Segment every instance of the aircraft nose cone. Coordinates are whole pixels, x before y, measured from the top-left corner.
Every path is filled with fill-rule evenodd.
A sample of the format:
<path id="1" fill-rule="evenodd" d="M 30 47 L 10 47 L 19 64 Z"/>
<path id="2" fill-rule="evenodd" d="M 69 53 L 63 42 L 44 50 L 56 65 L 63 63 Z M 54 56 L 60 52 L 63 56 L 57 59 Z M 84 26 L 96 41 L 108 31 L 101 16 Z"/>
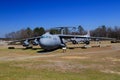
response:
<path id="1" fill-rule="evenodd" d="M 46 50 L 50 50 L 54 49 L 58 47 L 59 46 L 55 44 L 54 41 L 53 41 L 49 39 L 40 39 L 40 46 L 44 49 Z"/>
<path id="2" fill-rule="evenodd" d="M 48 41 L 47 41 L 44 39 L 40 39 L 40 45 L 45 46 L 46 46 Z"/>
<path id="3" fill-rule="evenodd" d="M 50 40 L 48 39 L 40 39 L 40 45 L 42 48 L 47 50 L 52 48 L 51 45 L 52 47 Z"/>

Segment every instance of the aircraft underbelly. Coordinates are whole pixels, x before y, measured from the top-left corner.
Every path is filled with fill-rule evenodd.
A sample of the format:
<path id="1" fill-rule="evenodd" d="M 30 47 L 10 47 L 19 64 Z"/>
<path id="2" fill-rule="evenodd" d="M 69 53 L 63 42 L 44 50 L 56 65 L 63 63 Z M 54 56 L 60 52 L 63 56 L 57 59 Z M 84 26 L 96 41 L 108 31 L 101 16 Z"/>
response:
<path id="1" fill-rule="evenodd" d="M 40 46 L 44 49 L 49 50 L 54 49 L 59 47 L 61 43 L 59 42 L 61 41 L 49 39 L 40 39 Z"/>

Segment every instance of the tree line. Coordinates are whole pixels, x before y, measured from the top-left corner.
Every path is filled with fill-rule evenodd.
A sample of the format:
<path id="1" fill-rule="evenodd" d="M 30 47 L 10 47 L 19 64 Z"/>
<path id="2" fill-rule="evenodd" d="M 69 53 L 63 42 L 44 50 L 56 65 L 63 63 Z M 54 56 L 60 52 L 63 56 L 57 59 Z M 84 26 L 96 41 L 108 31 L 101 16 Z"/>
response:
<path id="1" fill-rule="evenodd" d="M 100 36 L 98 37 L 103 37 L 116 38 L 118 40 L 120 40 L 120 27 L 119 26 L 111 27 L 107 27 L 104 25 L 102 26 L 101 26 L 93 30 L 91 30 L 91 36 L 97 37 Z"/>
<path id="2" fill-rule="evenodd" d="M 33 37 L 40 36 L 45 33 L 45 29 L 42 27 L 37 27 L 32 30 L 29 26 L 28 28 L 19 30 L 18 31 L 9 33 L 5 35 L 5 37 L 13 40 L 20 39 L 30 38 Z"/>
<path id="3" fill-rule="evenodd" d="M 29 26 L 28 28 L 19 30 L 15 32 L 13 32 L 6 34 L 6 36 L 5 37 L 13 40 L 20 39 L 22 39 L 34 37 L 43 35 L 44 33 L 48 31 L 52 34 L 60 34 L 61 33 L 61 29 L 54 29 L 54 28 L 49 30 L 45 30 L 44 27 L 37 27 L 33 29 L 32 30 Z M 105 25 L 101 25 L 103 26 L 100 26 L 93 30 L 90 30 L 90 35 L 94 37 L 104 37 L 115 38 L 120 40 L 120 27 L 117 26 L 113 27 L 106 27 Z M 84 35 L 88 32 L 84 29 L 84 26 L 83 28 L 80 24 L 78 27 L 74 27 L 71 29 L 70 29 L 66 27 L 64 29 L 63 33 L 66 34 L 75 34 L 80 35 Z"/>

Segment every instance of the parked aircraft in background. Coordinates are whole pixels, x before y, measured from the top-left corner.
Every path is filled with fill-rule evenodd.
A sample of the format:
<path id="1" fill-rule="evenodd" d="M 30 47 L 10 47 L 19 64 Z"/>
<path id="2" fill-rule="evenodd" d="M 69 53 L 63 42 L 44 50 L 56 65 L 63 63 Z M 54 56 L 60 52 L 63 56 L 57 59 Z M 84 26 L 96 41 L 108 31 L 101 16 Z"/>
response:
<path id="1" fill-rule="evenodd" d="M 32 41 L 33 45 L 40 45 L 42 49 L 43 48 L 45 50 L 52 50 L 63 47 L 66 47 L 66 43 L 67 41 L 71 41 L 73 44 L 77 44 L 78 42 L 82 42 L 87 45 L 90 44 L 90 40 L 93 39 L 104 39 L 111 40 L 112 38 L 98 37 L 91 37 L 89 32 L 85 35 L 72 35 L 58 34 L 51 34 L 48 32 L 46 33 L 41 36 L 31 38 L 15 41 L 12 42 L 21 42 L 22 41 L 23 42 L 23 46 L 25 47 L 29 47 L 30 45 L 30 41 Z"/>

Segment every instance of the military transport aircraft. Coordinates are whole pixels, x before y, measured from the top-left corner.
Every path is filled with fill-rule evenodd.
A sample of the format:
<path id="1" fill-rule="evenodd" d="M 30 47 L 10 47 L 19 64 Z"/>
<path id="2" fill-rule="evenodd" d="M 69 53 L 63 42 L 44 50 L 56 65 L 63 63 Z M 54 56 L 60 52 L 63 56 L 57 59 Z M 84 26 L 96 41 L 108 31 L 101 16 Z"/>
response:
<path id="1" fill-rule="evenodd" d="M 99 37 L 91 37 L 89 32 L 85 35 L 72 35 L 58 34 L 51 34 L 48 32 L 47 32 L 41 36 L 30 38 L 25 39 L 21 40 L 13 41 L 14 42 L 21 42 L 22 41 L 23 42 L 23 46 L 25 47 L 29 47 L 30 45 L 30 41 L 32 41 L 32 44 L 35 45 L 40 45 L 42 49 L 43 48 L 45 50 L 52 50 L 57 49 L 62 47 L 66 47 L 66 42 L 69 41 L 70 41 L 74 44 L 76 44 L 80 41 L 81 41 L 87 45 L 90 44 L 90 40 L 93 39 L 105 39 L 110 40 L 114 38 Z"/>

